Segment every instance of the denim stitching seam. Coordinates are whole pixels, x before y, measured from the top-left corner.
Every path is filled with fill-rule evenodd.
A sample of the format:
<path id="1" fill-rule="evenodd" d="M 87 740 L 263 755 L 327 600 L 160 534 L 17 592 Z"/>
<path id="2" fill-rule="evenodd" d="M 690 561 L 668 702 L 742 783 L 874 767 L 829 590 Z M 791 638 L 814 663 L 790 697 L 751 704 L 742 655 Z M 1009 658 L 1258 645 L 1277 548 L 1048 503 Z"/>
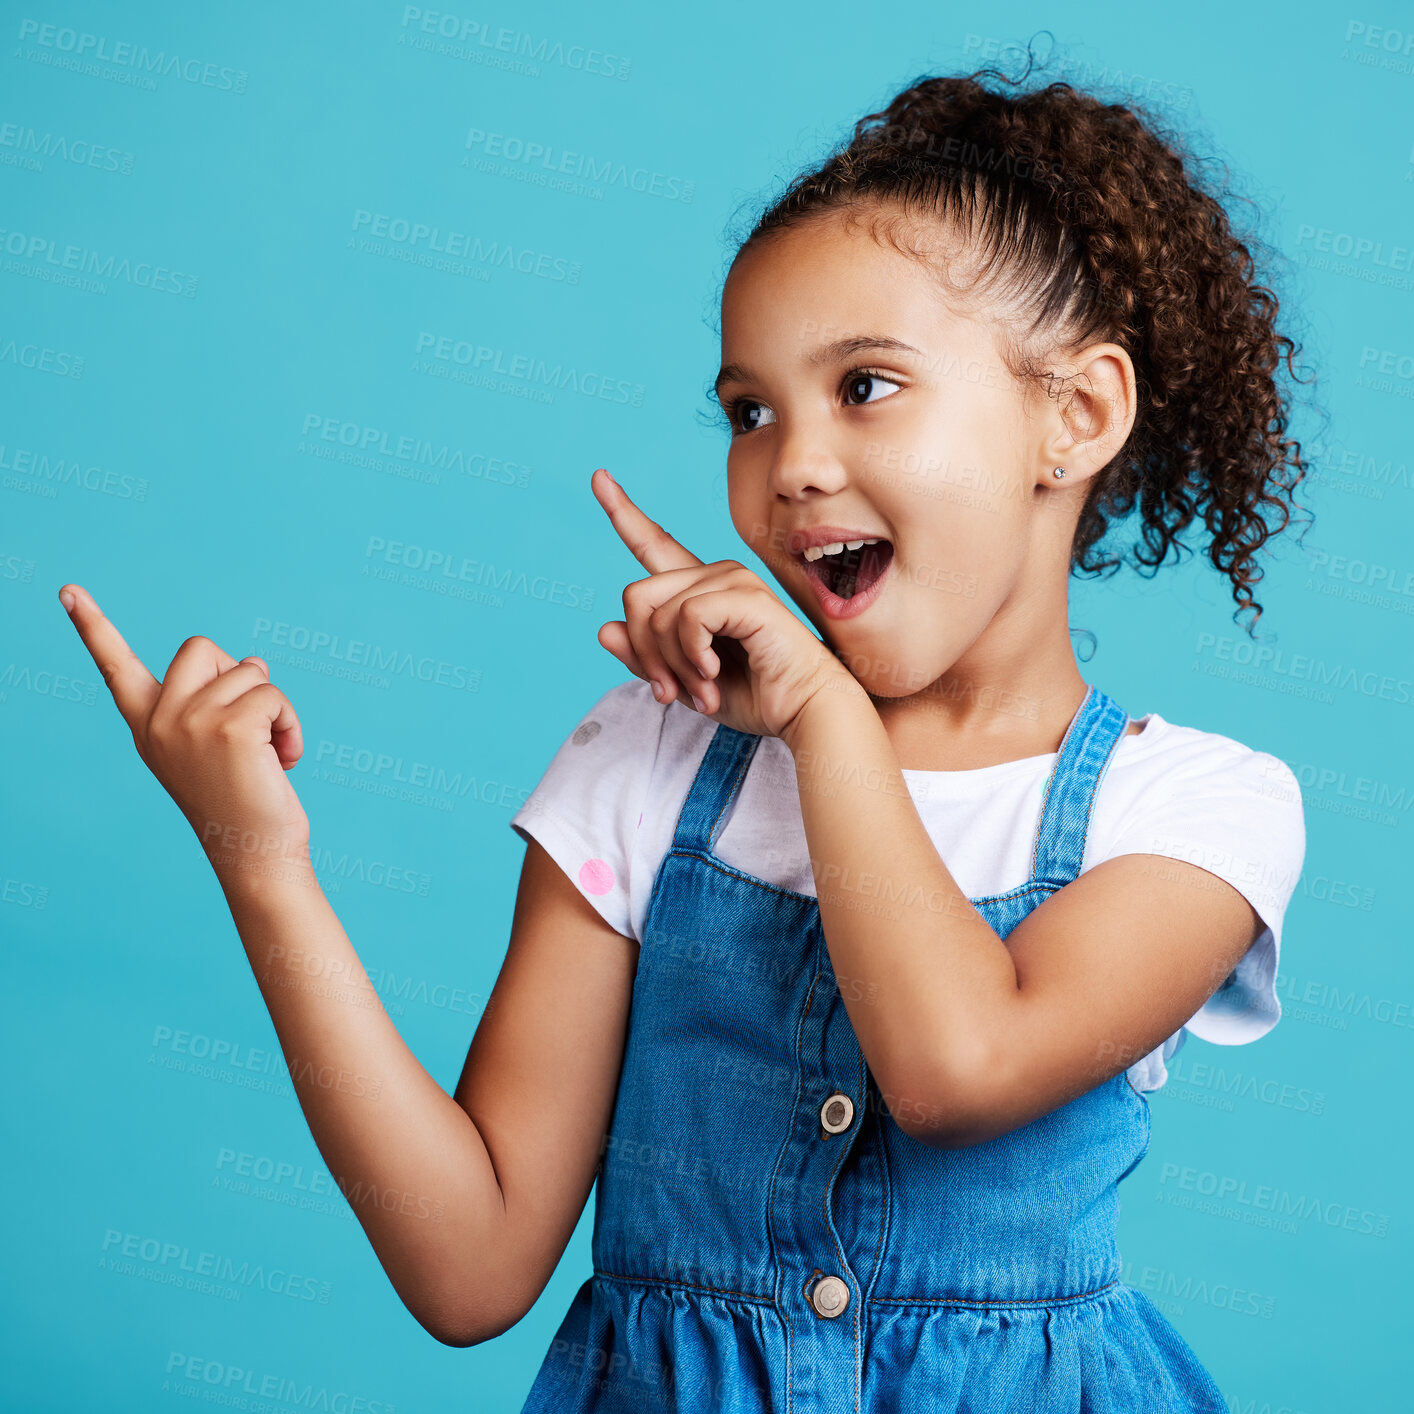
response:
<path id="1" fill-rule="evenodd" d="M 743 785 L 751 763 L 754 758 L 756 749 L 754 745 L 748 750 L 743 747 L 743 759 L 736 767 L 733 781 L 726 797 L 713 820 L 707 835 L 707 850 L 709 854 L 717 838 L 722 827 L 723 818 L 728 814 Z"/>
<path id="2" fill-rule="evenodd" d="M 778 1305 L 774 1298 L 729 1288 L 716 1287 L 703 1284 L 686 1282 L 658 1276 L 648 1277 L 614 1272 L 595 1266 L 593 1270 L 595 1277 L 601 1280 L 646 1286 L 654 1289 L 699 1291 L 743 1300 L 774 1307 Z"/>
<path id="3" fill-rule="evenodd" d="M 1031 877 L 1035 878 L 1041 842 L 1047 823 L 1047 809 L 1050 801 L 1052 788 L 1061 773 L 1063 764 L 1068 767 L 1067 749 L 1078 722 L 1087 714 L 1095 689 L 1088 685 L 1086 695 L 1069 724 L 1058 749 L 1057 758 L 1048 777 L 1043 796 L 1033 848 L 1031 866 Z"/>
<path id="4" fill-rule="evenodd" d="M 775 1267 L 776 1289 L 780 1291 L 783 1280 L 783 1266 L 777 1246 L 773 1220 L 775 1191 L 782 1161 L 790 1145 L 801 1098 L 802 1087 L 797 1060 L 796 1092 L 785 1136 L 773 1168 L 767 1214 L 767 1227 Z M 787 1404 L 788 1410 L 793 1406 L 793 1333 L 788 1309 L 783 1301 L 773 1302 L 781 1315 L 786 1335 Z M 795 1051 L 798 1059 L 801 1049 L 801 1037 L 809 1000 L 821 975 L 820 958 L 820 941 L 816 940 L 815 971 L 807 999 L 807 1005 L 797 1018 L 795 1037 Z"/>
<path id="5" fill-rule="evenodd" d="M 997 1301 L 960 1298 L 908 1297 L 874 1297 L 870 1299 L 876 1303 L 890 1305 L 955 1305 L 969 1308 L 990 1310 L 1016 1306 L 1055 1306 L 1080 1302 L 1091 1299 L 1120 1284 L 1117 1278 L 1087 1292 L 1040 1298 Z"/>
<path id="6" fill-rule="evenodd" d="M 715 732 L 699 763 L 692 782 L 683 800 L 675 826 L 673 837 L 673 846 L 686 842 L 688 834 L 701 835 L 694 825 L 685 833 L 684 826 L 689 810 L 694 804 L 694 796 L 698 793 L 699 785 L 706 773 L 708 761 L 713 758 L 713 749 L 718 737 Z M 718 731 L 722 730 L 719 724 Z"/>

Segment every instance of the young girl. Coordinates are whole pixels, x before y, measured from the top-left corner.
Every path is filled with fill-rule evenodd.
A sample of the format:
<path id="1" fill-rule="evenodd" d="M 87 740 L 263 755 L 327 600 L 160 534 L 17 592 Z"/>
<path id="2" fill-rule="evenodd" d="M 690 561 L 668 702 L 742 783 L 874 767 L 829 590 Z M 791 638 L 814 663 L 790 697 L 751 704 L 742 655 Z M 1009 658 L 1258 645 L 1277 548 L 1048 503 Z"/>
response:
<path id="1" fill-rule="evenodd" d="M 646 571 L 600 639 L 636 676 L 593 706 L 511 824 L 544 847 L 609 925 L 638 944 L 626 1051 L 599 1177 L 593 1263 L 536 1380 L 526 1410 L 1225 1410 L 1216 1383 L 1154 1303 L 1120 1279 L 1116 1187 L 1148 1151 L 1151 1092 L 1188 1031 L 1220 1044 L 1260 1038 L 1280 1016 L 1273 985 L 1282 918 L 1305 855 L 1300 789 L 1277 758 L 1151 712 L 1137 721 L 1078 672 L 1068 634 L 1066 578 L 1116 518 L 1138 504 L 1155 559 L 1201 511 L 1240 606 L 1252 600 L 1253 562 L 1295 445 L 1280 440 L 1272 310 L 1215 204 L 1135 116 L 1062 87 L 1018 98 L 936 77 L 911 86 L 766 212 L 735 258 L 723 292 L 720 397 L 729 427 L 728 497 L 734 527 L 818 630 L 823 645 L 756 576 L 733 561 L 704 566 L 598 471 L 595 493 Z"/>
<path id="2" fill-rule="evenodd" d="M 1148 1151 L 1151 1092 L 1187 1032 L 1225 1045 L 1258 1039 L 1280 1018 L 1274 987 L 1282 918 L 1305 856 L 1297 782 L 1276 757 L 1151 712 L 1136 720 L 1076 668 L 1067 618 L 1067 576 L 1119 564 L 1100 542 L 1137 506 L 1141 564 L 1158 565 L 1200 513 L 1239 608 L 1257 616 L 1255 559 L 1304 468 L 1272 376 L 1284 344 L 1246 251 L 1175 151 L 1128 111 L 1057 84 L 1035 92 L 991 92 L 976 76 L 919 80 L 767 210 L 737 254 L 723 290 L 720 398 L 731 432 L 727 477 L 732 524 L 820 635 L 737 561 L 704 564 L 599 470 L 591 487 L 644 570 L 599 640 L 635 677 L 603 695 L 565 742 L 512 826 L 528 841 L 509 950 L 454 1096 L 447 1096 L 402 1043 L 308 867 L 308 822 L 283 772 L 301 755 L 299 720 L 258 657 L 236 662 L 207 638 L 187 639 L 159 685 L 85 593 L 61 592 L 143 755 L 194 826 L 221 880 L 313 1133 L 401 1298 L 438 1340 L 464 1346 L 501 1334 L 529 1311 L 557 1265 L 597 1177 L 592 1264 L 532 1385 L 526 1411 L 1225 1411 L 1214 1379 L 1149 1298 L 1121 1279 L 1117 1187 Z M 318 1080 L 340 1068 L 379 1078 L 377 1094 Z"/>

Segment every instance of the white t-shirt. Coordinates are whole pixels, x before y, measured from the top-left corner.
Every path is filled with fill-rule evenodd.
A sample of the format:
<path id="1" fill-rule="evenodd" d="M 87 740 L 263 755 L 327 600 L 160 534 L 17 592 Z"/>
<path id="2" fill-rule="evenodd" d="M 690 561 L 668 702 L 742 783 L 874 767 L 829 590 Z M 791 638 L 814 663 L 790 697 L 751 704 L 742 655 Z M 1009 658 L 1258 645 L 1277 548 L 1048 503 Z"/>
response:
<path id="1" fill-rule="evenodd" d="M 1299 783 L 1282 760 L 1221 735 L 1173 724 L 1149 712 L 1139 733 L 1121 737 L 1093 806 L 1081 873 L 1118 854 L 1152 853 L 1196 863 L 1227 881 L 1248 899 L 1266 926 L 1222 986 L 1179 1031 L 1128 1069 L 1136 1089 L 1155 1091 L 1167 1081 L 1166 1065 L 1190 1031 L 1205 1041 L 1229 1045 L 1255 1041 L 1273 1028 L 1282 1015 L 1275 988 L 1283 916 L 1304 862 L 1305 830 Z M 536 788 L 509 822 L 523 839 L 535 838 L 613 929 L 640 942 L 652 888 L 688 791 L 718 724 L 681 703 L 658 704 L 647 682 L 636 677 L 605 692 L 559 748 Z M 1006 891 L 1027 880 L 1044 785 L 1058 754 L 1051 753 L 969 770 L 902 772 L 927 832 L 963 894 L 973 899 Z M 792 755 L 781 739 L 763 735 L 713 852 L 728 864 L 781 887 L 816 897 Z"/>

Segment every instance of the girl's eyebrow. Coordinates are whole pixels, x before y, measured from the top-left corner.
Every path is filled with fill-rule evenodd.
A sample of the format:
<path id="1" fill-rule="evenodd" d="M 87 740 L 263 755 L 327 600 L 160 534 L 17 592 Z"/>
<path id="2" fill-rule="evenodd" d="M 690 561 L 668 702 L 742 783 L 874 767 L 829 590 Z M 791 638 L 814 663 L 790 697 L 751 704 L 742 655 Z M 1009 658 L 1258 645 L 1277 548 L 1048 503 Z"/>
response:
<path id="1" fill-rule="evenodd" d="M 888 335 L 850 335 L 817 347 L 806 355 L 806 361 L 814 366 L 839 362 L 866 350 L 885 350 L 911 353 L 923 357 L 922 351 Z M 722 388 L 728 384 L 753 381 L 755 375 L 738 362 L 723 365 L 715 381 L 714 392 L 719 395 Z"/>

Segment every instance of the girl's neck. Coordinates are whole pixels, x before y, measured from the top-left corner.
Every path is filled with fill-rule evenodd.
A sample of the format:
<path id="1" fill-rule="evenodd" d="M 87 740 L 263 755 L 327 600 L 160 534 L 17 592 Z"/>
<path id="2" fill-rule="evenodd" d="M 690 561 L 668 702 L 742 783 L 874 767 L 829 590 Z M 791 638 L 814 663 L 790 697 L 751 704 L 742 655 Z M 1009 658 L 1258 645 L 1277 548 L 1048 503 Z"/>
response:
<path id="1" fill-rule="evenodd" d="M 1047 685 L 1045 693 L 1022 693 L 995 684 L 942 682 L 908 698 L 875 698 L 873 702 L 903 768 L 922 771 L 956 771 L 977 769 L 1056 752 L 1089 687 L 1071 662 L 1072 671 L 1063 681 Z M 1140 727 L 1131 721 L 1128 734 L 1136 734 Z"/>

